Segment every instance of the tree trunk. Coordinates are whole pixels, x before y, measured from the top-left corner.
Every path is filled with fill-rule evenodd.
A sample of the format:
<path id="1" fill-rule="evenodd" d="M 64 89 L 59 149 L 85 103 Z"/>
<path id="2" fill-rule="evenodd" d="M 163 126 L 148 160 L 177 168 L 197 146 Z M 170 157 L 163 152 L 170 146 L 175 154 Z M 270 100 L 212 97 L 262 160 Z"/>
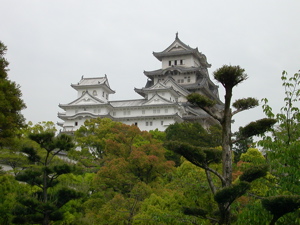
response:
<path id="1" fill-rule="evenodd" d="M 45 206 L 48 200 L 47 189 L 48 184 L 47 186 L 47 177 L 48 175 L 46 169 L 43 173 L 43 203 Z M 48 209 L 44 209 L 43 216 L 44 216 L 43 221 L 43 225 L 48 225 L 49 223 L 49 216 Z"/>
<path id="2" fill-rule="evenodd" d="M 232 94 L 232 88 L 226 88 L 225 103 L 224 111 L 224 115 L 222 123 L 222 173 L 225 180 L 223 187 L 229 187 L 232 183 L 232 161 L 231 140 L 231 123 L 232 115 L 230 106 L 231 102 Z M 231 214 L 229 202 L 220 206 L 219 205 L 220 215 L 221 213 L 220 218 L 219 224 L 222 224 L 229 225 L 230 223 Z"/>
<path id="3" fill-rule="evenodd" d="M 232 88 L 226 88 L 225 102 L 224 115 L 222 123 L 222 151 L 223 149 L 222 156 L 222 162 L 223 166 L 222 170 L 223 172 L 223 176 L 225 180 L 225 187 L 227 187 L 231 185 L 232 181 L 232 162 L 231 141 L 231 120 L 232 118 L 230 104 L 231 104 L 232 92 Z"/>
<path id="4" fill-rule="evenodd" d="M 220 218 L 219 222 L 217 223 L 220 225 L 230 225 L 230 219 L 231 215 L 230 210 L 230 205 L 227 209 L 226 206 L 228 204 L 219 204 Z"/>

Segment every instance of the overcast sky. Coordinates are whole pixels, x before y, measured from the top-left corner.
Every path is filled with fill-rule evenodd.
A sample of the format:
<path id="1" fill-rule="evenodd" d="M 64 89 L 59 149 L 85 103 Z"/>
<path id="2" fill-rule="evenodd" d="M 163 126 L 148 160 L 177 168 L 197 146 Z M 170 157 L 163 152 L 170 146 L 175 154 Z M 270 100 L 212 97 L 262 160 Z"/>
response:
<path id="1" fill-rule="evenodd" d="M 151 54 L 165 49 L 174 41 L 176 31 L 183 42 L 205 54 L 209 63 L 213 65 L 209 70 L 213 81 L 212 73 L 224 64 L 239 65 L 245 69 L 250 78 L 234 90 L 234 99 L 247 97 L 268 98 L 272 107 L 279 111 L 284 94 L 280 78 L 282 71 L 285 70 L 292 75 L 300 69 L 300 1 L 292 0 L 225 0 L 179 0 L 153 0 L 149 1 L 137 0 L 27 0 L 0 0 L 0 39 L 8 48 L 7 59 L 10 63 L 9 79 L 21 84 L 21 89 L 27 108 L 23 113 L 26 119 L 35 123 L 42 121 L 60 121 L 57 117 L 57 112 L 63 112 L 57 105 L 68 103 L 76 99 L 78 93 L 69 85 L 79 81 L 82 77 L 100 77 L 107 74 L 111 88 L 117 92 L 109 100 L 137 99 L 142 98 L 132 89 L 144 87 L 147 78 L 142 72 L 160 69 L 161 63 Z M 264 117 L 261 106 L 236 117 L 236 127 Z M 219 85 L 220 99 L 224 100 L 223 86 Z"/>

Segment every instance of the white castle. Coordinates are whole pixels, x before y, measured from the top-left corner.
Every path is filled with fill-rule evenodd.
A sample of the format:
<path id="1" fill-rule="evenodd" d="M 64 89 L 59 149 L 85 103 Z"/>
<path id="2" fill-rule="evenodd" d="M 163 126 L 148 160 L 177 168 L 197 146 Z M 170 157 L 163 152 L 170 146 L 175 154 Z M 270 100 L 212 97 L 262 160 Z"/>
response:
<path id="1" fill-rule="evenodd" d="M 92 118 L 103 117 L 110 118 L 114 121 L 118 121 L 129 125 L 133 124 L 146 131 L 157 129 L 163 131 L 171 124 L 176 122 L 191 121 L 198 121 L 205 127 L 217 123 L 201 109 L 190 104 L 186 101 L 186 96 L 195 92 L 204 95 L 217 102 L 216 110 L 220 109 L 223 105 L 219 98 L 218 87 L 209 79 L 208 69 L 211 65 L 208 63 L 205 55 L 198 51 L 198 48 L 191 48 L 180 40 L 177 33 L 175 39 L 171 45 L 161 52 L 153 52 L 153 54 L 162 64 L 161 69 L 150 71 L 143 71 L 148 79 L 144 88 L 135 88 L 135 92 L 141 95 L 142 99 L 113 101 L 109 101 L 109 95 L 116 93 L 110 87 L 107 76 L 91 78 L 83 78 L 76 84 L 70 84 L 77 92 L 77 99 L 67 104 L 58 104 L 66 112 L 59 112 L 58 117 L 65 122 L 59 122 L 58 125 L 62 127 L 62 132 L 73 132 L 83 125 L 85 120 Z"/>

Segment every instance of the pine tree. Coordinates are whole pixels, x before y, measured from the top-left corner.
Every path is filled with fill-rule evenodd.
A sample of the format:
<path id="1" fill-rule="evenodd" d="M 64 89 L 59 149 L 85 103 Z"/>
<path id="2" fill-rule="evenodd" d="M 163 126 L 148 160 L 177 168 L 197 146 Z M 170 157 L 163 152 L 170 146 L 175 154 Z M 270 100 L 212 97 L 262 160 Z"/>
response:
<path id="1" fill-rule="evenodd" d="M 166 144 L 168 148 L 180 154 L 195 165 L 200 167 L 205 170 L 208 182 L 215 201 L 217 202 L 219 210 L 218 224 L 231 224 L 231 211 L 230 206 L 236 199 L 244 194 L 250 187 L 250 182 L 266 174 L 267 167 L 263 166 L 252 170 L 246 171 L 244 177 L 237 183 L 233 184 L 232 175 L 233 170 L 232 163 L 232 147 L 233 143 L 243 139 L 246 139 L 252 136 L 262 134 L 272 126 L 277 121 L 274 119 L 262 119 L 251 123 L 240 129 L 240 135 L 239 139 L 233 140 L 231 126 L 233 116 L 238 113 L 258 106 L 258 100 L 251 97 L 237 100 L 231 105 L 233 88 L 247 79 L 247 75 L 242 67 L 225 65 L 214 72 L 214 78 L 224 86 L 225 90 L 225 102 L 222 110 L 218 110 L 215 106 L 216 102 L 203 95 L 197 93 L 193 93 L 187 96 L 187 100 L 194 105 L 200 108 L 217 121 L 222 127 L 222 152 L 216 149 L 199 146 L 193 146 L 189 144 L 174 141 Z M 212 168 L 209 164 L 222 162 L 222 174 Z M 212 178 L 212 175 L 218 177 L 222 187 L 217 187 Z M 232 106 L 236 109 L 233 111 L 231 107 Z"/>

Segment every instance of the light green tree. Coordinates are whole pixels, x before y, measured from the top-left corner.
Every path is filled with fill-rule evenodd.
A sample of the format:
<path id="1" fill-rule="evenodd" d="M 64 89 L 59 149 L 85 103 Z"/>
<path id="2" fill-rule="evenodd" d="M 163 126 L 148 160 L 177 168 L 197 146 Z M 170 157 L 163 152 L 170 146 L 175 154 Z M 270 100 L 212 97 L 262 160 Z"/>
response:
<path id="1" fill-rule="evenodd" d="M 281 223 L 285 219 L 285 223 L 294 224 L 299 224 L 300 220 L 294 212 L 298 210 L 300 206 L 300 168 L 299 164 L 300 154 L 300 144 L 299 140 L 300 132 L 300 113 L 299 109 L 300 85 L 300 72 L 296 73 L 292 76 L 289 76 L 286 71 L 283 71 L 281 78 L 285 92 L 284 103 L 280 113 L 275 114 L 269 105 L 267 99 L 261 100 L 264 102 L 263 109 L 266 115 L 270 118 L 276 118 L 278 121 L 278 125 L 271 131 L 270 135 L 266 135 L 259 143 L 264 148 L 270 167 L 270 171 L 276 178 L 273 185 L 266 198 L 262 201 L 263 205 L 271 214 L 273 218 L 270 224 Z"/>

